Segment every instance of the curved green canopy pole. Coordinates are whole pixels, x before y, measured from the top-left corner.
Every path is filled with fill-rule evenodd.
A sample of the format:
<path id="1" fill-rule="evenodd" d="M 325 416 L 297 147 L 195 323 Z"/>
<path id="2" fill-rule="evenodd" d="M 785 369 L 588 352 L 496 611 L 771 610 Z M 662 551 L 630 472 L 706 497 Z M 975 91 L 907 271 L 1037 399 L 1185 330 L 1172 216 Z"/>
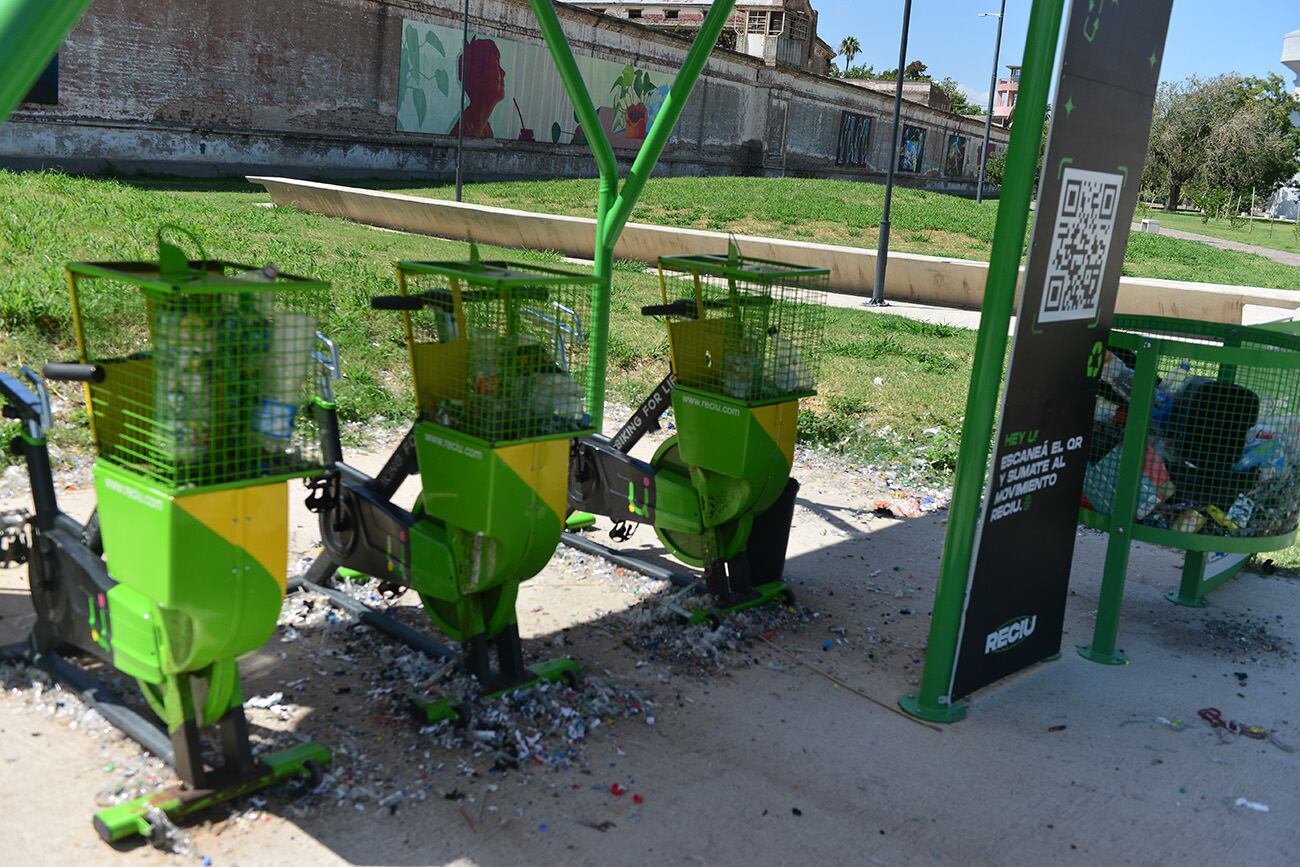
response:
<path id="1" fill-rule="evenodd" d="M 28 92 L 57 50 L 59 44 L 90 4 L 90 0 L 0 0 L 0 126 L 6 121 L 13 110 Z"/>
<path id="2" fill-rule="evenodd" d="M 594 426 L 599 430 L 602 426 L 606 383 L 610 298 L 612 287 L 613 251 L 633 208 L 664 149 L 692 91 L 734 7 L 736 0 L 721 0 L 712 5 L 621 188 L 617 161 L 551 0 L 529 0 L 596 161 L 600 179 L 598 198 L 594 272 L 599 282 L 593 291 L 592 324 L 589 333 L 590 356 L 588 394 Z"/>

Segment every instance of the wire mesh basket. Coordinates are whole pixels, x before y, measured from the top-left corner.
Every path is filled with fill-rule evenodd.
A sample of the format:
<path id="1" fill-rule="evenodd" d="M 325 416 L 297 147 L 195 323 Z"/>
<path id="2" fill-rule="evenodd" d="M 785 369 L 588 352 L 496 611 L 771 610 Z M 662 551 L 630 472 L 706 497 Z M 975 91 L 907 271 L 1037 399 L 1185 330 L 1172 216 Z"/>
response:
<path id="1" fill-rule="evenodd" d="M 81 361 L 101 367 L 104 379 L 87 385 L 88 411 L 98 457 L 174 490 L 311 474 L 321 467 L 319 444 L 305 405 L 313 397 L 318 307 L 328 289 L 328 284 L 282 274 L 269 265 L 262 268 L 211 259 L 188 260 L 179 248 L 160 240 L 159 262 L 71 263 L 67 269 Z"/>
<path id="2" fill-rule="evenodd" d="M 674 310 L 667 316 L 674 375 L 678 384 L 751 403 L 794 399 L 815 394 L 821 343 L 826 321 L 825 295 L 830 271 L 741 256 L 734 248 L 729 254 L 660 258 L 659 266 L 663 302 Z"/>
<path id="3" fill-rule="evenodd" d="M 1134 520 L 1140 525 L 1177 534 L 1238 539 L 1277 540 L 1295 532 L 1300 514 L 1300 337 L 1277 330 L 1150 317 L 1119 316 L 1103 361 L 1084 491 L 1084 507 L 1108 516 L 1120 482 L 1126 432 L 1141 412 L 1147 425 Z"/>
<path id="4" fill-rule="evenodd" d="M 466 262 L 403 262 L 398 265 L 401 293 L 421 299 L 420 309 L 404 312 L 419 414 L 422 418 L 495 444 L 532 439 L 570 437 L 592 432 L 587 402 L 589 359 L 586 335 L 595 277 L 540 266 L 478 261 L 476 253 Z"/>

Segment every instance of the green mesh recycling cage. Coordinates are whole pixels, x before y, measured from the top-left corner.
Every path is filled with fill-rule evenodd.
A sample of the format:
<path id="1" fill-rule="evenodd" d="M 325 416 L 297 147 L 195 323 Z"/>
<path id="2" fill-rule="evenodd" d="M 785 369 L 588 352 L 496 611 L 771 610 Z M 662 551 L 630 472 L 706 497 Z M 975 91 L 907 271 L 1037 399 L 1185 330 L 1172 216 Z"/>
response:
<path id="1" fill-rule="evenodd" d="M 425 419 L 496 445 L 542 438 L 570 437 L 592 432 L 587 403 L 589 359 L 587 334 L 595 277 L 540 266 L 481 261 L 474 255 L 465 262 L 401 262 L 398 266 L 400 293 L 422 299 L 421 308 L 404 312 L 418 411 Z"/>
<path id="2" fill-rule="evenodd" d="M 1083 522 L 1101 529 L 1132 523 L 1132 538 L 1189 550 L 1235 552 L 1269 551 L 1288 546 L 1294 539 L 1300 514 L 1300 336 L 1271 329 L 1151 317 L 1117 316 L 1102 363 L 1084 491 Z M 1136 501 L 1132 513 L 1116 514 L 1116 502 Z"/>
<path id="3" fill-rule="evenodd" d="M 175 490 L 312 474 L 322 465 L 307 406 L 315 383 L 317 310 L 328 292 L 328 284 L 276 272 L 273 266 L 258 267 L 205 258 L 189 261 L 180 248 L 163 241 L 160 230 L 158 262 L 72 263 L 66 267 L 80 360 L 103 370 L 103 380 L 87 384 L 87 402 L 94 443 L 100 459 L 141 475 L 164 488 Z"/>
<path id="4" fill-rule="evenodd" d="M 795 399 L 815 393 L 821 342 L 826 322 L 825 294 L 830 271 L 741 256 L 733 249 L 730 254 L 664 257 L 658 261 L 663 302 L 675 310 L 667 317 L 674 376 L 680 385 L 751 403 L 764 403 Z"/>

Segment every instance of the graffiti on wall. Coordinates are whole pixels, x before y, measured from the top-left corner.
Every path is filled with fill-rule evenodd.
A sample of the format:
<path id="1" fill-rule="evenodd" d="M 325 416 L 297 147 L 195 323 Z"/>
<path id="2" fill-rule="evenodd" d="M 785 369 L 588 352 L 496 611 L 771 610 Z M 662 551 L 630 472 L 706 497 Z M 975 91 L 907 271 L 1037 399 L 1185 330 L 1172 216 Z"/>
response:
<path id="1" fill-rule="evenodd" d="M 951 134 L 948 139 L 945 162 L 945 175 L 952 177 L 959 177 L 963 175 L 965 167 L 967 141 L 966 137 L 956 134 Z"/>
<path id="2" fill-rule="evenodd" d="M 410 19 L 403 22 L 399 75 L 397 131 L 438 135 L 457 135 L 462 127 L 466 137 L 584 144 L 585 136 L 547 48 L 543 44 L 521 42 L 473 32 L 462 56 L 462 30 Z M 671 73 L 581 56 L 577 62 L 597 107 L 602 126 L 613 147 L 639 147 L 663 104 L 672 78 Z M 465 109 L 461 113 L 461 83 L 464 79 Z"/>
<path id="3" fill-rule="evenodd" d="M 910 125 L 904 125 L 898 158 L 897 170 L 901 172 L 920 172 L 922 168 L 926 135 L 926 129 Z"/>
<path id="4" fill-rule="evenodd" d="M 851 112 L 842 111 L 835 162 L 836 165 L 862 166 L 868 164 L 871 117 Z"/>

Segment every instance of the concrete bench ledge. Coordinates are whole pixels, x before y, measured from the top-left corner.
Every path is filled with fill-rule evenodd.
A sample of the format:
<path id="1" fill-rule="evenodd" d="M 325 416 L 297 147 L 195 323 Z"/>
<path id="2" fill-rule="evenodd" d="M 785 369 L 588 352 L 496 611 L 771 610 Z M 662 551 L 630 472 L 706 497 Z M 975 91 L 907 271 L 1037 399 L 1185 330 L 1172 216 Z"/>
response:
<path id="1" fill-rule="evenodd" d="M 247 181 L 265 187 L 275 205 L 396 230 L 507 247 L 552 250 L 571 257 L 591 258 L 594 254 L 595 219 L 548 214 L 277 177 L 249 176 Z M 1300 316 L 1300 293 L 1286 290 L 1128 277 L 1122 277 L 1116 311 L 1122 313 L 1158 315 L 1225 323 L 1241 323 L 1245 306 L 1271 309 L 1273 319 Z M 906 253 L 890 253 L 886 287 L 888 298 L 925 304 L 971 309 L 981 307 L 988 265 L 982 262 Z M 745 255 L 831 269 L 831 287 L 837 292 L 868 296 L 873 290 L 876 255 L 871 249 L 751 236 L 735 236 Z M 723 232 L 629 223 L 616 249 L 616 257 L 654 263 L 661 254 L 686 255 L 723 252 L 731 235 Z"/>

